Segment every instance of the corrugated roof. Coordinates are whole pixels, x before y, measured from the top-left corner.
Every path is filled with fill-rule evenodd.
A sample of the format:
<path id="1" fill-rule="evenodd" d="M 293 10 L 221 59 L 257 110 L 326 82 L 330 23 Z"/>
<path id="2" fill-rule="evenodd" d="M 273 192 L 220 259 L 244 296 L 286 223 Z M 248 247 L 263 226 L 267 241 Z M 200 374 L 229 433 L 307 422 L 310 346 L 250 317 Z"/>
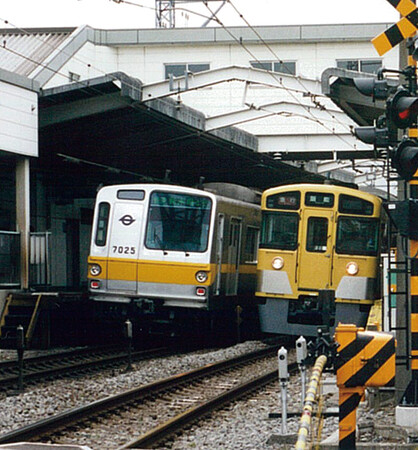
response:
<path id="1" fill-rule="evenodd" d="M 76 28 L 66 28 L 64 29 L 32 29 L 29 31 L 18 31 L 11 29 L 6 29 L 0 30 L 0 68 L 25 76 L 30 77 L 31 74 Z"/>

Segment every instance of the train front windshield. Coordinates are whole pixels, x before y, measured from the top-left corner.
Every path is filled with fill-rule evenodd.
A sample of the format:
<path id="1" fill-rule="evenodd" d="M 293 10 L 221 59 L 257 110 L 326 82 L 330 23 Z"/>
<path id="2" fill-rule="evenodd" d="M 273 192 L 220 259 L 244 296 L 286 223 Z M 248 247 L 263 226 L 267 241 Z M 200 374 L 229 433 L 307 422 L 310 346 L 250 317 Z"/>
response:
<path id="1" fill-rule="evenodd" d="M 168 192 L 160 192 L 156 191 L 151 194 L 145 244 L 147 248 L 151 249 L 179 251 L 204 252 L 207 250 L 209 233 L 210 219 L 212 206 L 212 200 L 208 197 L 187 194 Z"/>
<path id="2" fill-rule="evenodd" d="M 336 252 L 340 254 L 349 254 L 371 256 L 376 256 L 378 252 L 379 236 L 379 223 L 378 219 L 353 217 L 340 217 L 338 221 L 337 231 Z"/>
<path id="3" fill-rule="evenodd" d="M 298 243 L 298 233 L 299 215 L 296 213 L 264 212 L 263 211 L 261 240 L 260 245 L 261 248 L 271 248 L 285 250 L 296 250 Z"/>

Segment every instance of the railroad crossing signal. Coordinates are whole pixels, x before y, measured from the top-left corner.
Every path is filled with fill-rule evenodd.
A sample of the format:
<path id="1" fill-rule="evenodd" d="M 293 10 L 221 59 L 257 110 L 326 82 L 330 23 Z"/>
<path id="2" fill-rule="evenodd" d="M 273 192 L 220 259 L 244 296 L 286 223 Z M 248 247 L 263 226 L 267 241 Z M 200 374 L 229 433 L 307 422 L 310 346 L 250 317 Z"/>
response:
<path id="1" fill-rule="evenodd" d="M 409 139 L 403 139 L 400 143 L 396 148 L 392 156 L 392 163 L 394 167 L 398 173 L 404 180 L 409 181 L 413 178 L 418 168 L 418 144 L 416 141 Z"/>
<path id="2" fill-rule="evenodd" d="M 418 28 L 418 9 L 414 2 L 410 0 L 388 0 L 403 17 L 395 24 L 372 40 L 372 42 L 380 56 L 381 56 L 405 39 L 413 36 Z"/>
<path id="3" fill-rule="evenodd" d="M 415 123 L 418 113 L 418 97 L 412 96 L 411 95 L 408 90 L 403 87 L 399 87 L 396 93 L 387 101 L 387 112 L 391 121 L 392 121 L 397 128 L 406 129 Z"/>

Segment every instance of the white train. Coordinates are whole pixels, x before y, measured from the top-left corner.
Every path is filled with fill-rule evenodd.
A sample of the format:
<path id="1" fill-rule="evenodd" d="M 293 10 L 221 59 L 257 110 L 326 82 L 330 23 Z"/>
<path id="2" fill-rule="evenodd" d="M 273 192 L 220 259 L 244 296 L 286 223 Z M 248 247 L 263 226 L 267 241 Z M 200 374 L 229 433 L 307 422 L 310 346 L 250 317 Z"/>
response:
<path id="1" fill-rule="evenodd" d="M 105 186 L 97 193 L 90 253 L 88 260 L 89 289 L 91 298 L 105 307 L 111 305 L 129 306 L 131 315 L 152 318 L 168 317 L 174 321 L 186 312 L 199 311 L 209 318 L 214 311 L 233 311 L 236 306 L 255 305 L 256 262 L 261 216 L 259 203 L 260 195 L 249 188 L 221 183 L 204 184 L 202 189 L 160 184 L 138 184 Z"/>

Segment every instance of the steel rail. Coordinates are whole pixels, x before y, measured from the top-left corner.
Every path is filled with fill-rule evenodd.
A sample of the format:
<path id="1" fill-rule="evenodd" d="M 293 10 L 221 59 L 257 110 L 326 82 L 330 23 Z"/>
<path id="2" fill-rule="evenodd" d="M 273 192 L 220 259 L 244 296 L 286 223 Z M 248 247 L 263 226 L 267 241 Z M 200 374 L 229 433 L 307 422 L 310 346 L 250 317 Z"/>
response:
<path id="1" fill-rule="evenodd" d="M 58 358 L 47 359 L 45 356 L 39 359 L 29 360 L 35 367 L 24 370 L 23 375 L 25 382 L 31 382 L 48 379 L 65 374 L 69 374 L 93 369 L 97 370 L 107 365 L 119 364 L 127 360 L 129 354 L 121 352 L 120 348 L 118 354 L 110 355 L 103 354 L 99 355 L 90 354 L 90 360 L 72 361 L 78 355 L 75 353 L 68 358 L 61 353 L 61 357 L 69 360 L 64 362 Z M 164 355 L 171 352 L 166 348 L 158 348 L 141 351 L 133 352 L 131 356 L 132 361 L 139 361 L 147 358 Z M 0 390 L 18 383 L 18 375 L 14 370 L 11 375 L 0 375 Z M 45 365 L 57 364 L 58 361 L 62 363 L 54 367 L 45 367 Z M 87 351 L 85 355 L 81 354 L 81 358 L 86 358 L 88 355 Z"/>
<path id="2" fill-rule="evenodd" d="M 147 449 L 159 444 L 176 434 L 182 429 L 213 411 L 217 410 L 234 401 L 279 379 L 277 369 L 276 369 L 241 384 L 201 404 L 191 408 L 158 426 L 136 439 L 117 449 L 122 450 L 133 448 L 140 448 Z M 297 363 L 293 363 L 288 365 L 289 373 L 294 373 L 298 367 Z"/>
<path id="3" fill-rule="evenodd" d="M 116 395 L 101 399 L 83 406 L 69 410 L 9 432 L 0 436 L 0 444 L 6 444 L 38 438 L 45 435 L 50 435 L 78 422 L 94 417 L 134 402 L 181 385 L 227 368 L 238 366 L 249 361 L 272 355 L 277 351 L 277 347 L 269 347 L 264 349 L 245 354 L 231 359 L 209 364 L 197 369 L 148 384 Z"/>
<path id="4" fill-rule="evenodd" d="M 86 347 L 78 348 L 66 351 L 63 351 L 51 354 L 42 355 L 25 357 L 23 360 L 25 365 L 43 364 L 47 364 L 56 360 L 69 359 L 77 357 L 89 356 L 95 353 L 95 352 L 100 353 L 106 353 L 117 351 L 117 350 L 122 351 L 122 347 L 118 346 L 112 346 L 110 347 Z M 15 358 L 7 360 L 3 361 L 0 361 L 0 372 L 4 370 L 16 368 L 19 360 Z"/>

